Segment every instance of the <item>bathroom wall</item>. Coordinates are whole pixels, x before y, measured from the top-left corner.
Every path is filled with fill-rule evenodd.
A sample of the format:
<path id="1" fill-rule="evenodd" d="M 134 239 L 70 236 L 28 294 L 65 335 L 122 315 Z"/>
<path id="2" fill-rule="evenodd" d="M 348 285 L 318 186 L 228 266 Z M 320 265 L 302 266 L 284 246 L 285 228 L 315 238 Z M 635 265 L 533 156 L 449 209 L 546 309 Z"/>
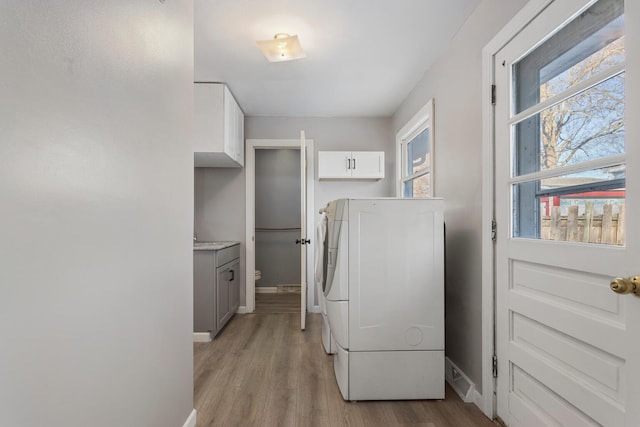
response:
<path id="1" fill-rule="evenodd" d="M 256 287 L 272 287 L 278 285 L 300 284 L 300 246 L 294 242 L 300 238 L 300 154 L 299 150 L 285 149 L 258 149 L 255 156 L 255 222 L 256 226 L 255 241 L 255 266 L 262 274 L 262 278 L 256 282 Z M 262 228 L 293 228 L 285 231 L 259 230 Z"/>

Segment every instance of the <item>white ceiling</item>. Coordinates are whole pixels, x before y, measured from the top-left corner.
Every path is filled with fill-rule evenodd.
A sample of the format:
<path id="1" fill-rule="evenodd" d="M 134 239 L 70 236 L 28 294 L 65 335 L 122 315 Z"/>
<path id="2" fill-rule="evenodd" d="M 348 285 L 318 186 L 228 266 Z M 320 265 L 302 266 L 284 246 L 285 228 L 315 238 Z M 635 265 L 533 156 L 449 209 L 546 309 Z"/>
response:
<path id="1" fill-rule="evenodd" d="M 223 82 L 228 85 L 247 116 L 366 117 L 388 117 L 392 114 L 445 48 L 480 0 L 195 0 L 195 81 Z M 255 41 L 270 39 L 279 32 L 298 35 L 307 57 L 297 61 L 269 63 L 258 49 Z"/>

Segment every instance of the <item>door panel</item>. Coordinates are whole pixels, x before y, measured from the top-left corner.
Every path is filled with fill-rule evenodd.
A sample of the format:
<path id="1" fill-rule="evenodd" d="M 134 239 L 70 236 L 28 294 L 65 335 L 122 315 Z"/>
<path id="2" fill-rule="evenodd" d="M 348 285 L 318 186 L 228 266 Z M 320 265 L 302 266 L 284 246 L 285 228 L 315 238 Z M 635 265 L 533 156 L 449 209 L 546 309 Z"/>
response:
<path id="1" fill-rule="evenodd" d="M 384 178 L 384 153 L 373 151 L 369 152 L 365 151 L 359 152 L 351 152 L 351 162 L 352 178 Z"/>
<path id="2" fill-rule="evenodd" d="M 306 144 L 305 133 L 301 130 L 300 139 L 300 170 L 301 206 L 300 210 L 301 218 L 300 222 L 301 226 L 301 230 L 300 239 L 302 243 L 300 256 L 301 260 L 301 329 L 305 330 L 306 326 L 307 298 L 307 217 L 306 207 L 307 203 L 306 179 L 307 171 Z"/>
<path id="3" fill-rule="evenodd" d="M 217 283 L 216 298 L 217 318 L 216 329 L 220 330 L 234 312 L 230 311 L 229 303 L 230 287 L 230 281 L 231 275 L 229 266 L 217 268 Z"/>
<path id="4" fill-rule="evenodd" d="M 239 307 L 240 295 L 240 267 L 239 260 L 230 265 L 229 270 L 230 279 L 229 284 L 229 307 L 230 315 L 233 315 Z"/>
<path id="5" fill-rule="evenodd" d="M 630 20 L 621 0 L 555 0 L 496 55 L 494 65 L 498 97 L 495 108 L 496 144 L 496 218 L 498 226 L 496 253 L 496 308 L 498 368 L 498 415 L 510 426 L 597 426 L 640 426 L 636 402 L 640 386 L 640 374 L 637 360 L 640 350 L 639 337 L 632 332 L 640 316 L 640 297 L 614 294 L 610 289 L 611 278 L 640 274 L 638 260 L 639 229 L 630 212 L 638 212 L 638 157 L 630 154 L 637 149 L 626 144 L 637 131 L 624 114 L 626 87 L 639 72 L 638 62 L 617 58 L 609 64 L 589 69 L 581 81 L 556 85 L 557 93 L 548 94 L 549 83 L 584 68 L 584 64 L 616 40 L 632 45 L 638 37 L 620 33 L 625 19 Z M 623 238 L 612 235 L 609 227 L 616 221 Z M 609 105 L 598 97 L 603 94 L 615 100 Z"/>

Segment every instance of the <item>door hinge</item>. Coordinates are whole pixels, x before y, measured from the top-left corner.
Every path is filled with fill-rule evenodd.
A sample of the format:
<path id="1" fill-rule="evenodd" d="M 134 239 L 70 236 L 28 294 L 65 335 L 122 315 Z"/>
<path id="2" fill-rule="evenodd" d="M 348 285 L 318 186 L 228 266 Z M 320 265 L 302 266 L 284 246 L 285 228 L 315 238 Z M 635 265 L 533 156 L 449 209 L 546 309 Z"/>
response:
<path id="1" fill-rule="evenodd" d="M 497 238 L 497 224 L 496 220 L 492 220 L 491 225 L 491 240 L 495 242 Z"/>
<path id="2" fill-rule="evenodd" d="M 498 374 L 498 362 L 497 357 L 498 356 L 494 355 L 492 357 L 492 370 L 493 378 L 497 378 Z"/>
<path id="3" fill-rule="evenodd" d="M 492 105 L 496 105 L 496 86 L 494 83 L 491 87 L 491 103 Z"/>

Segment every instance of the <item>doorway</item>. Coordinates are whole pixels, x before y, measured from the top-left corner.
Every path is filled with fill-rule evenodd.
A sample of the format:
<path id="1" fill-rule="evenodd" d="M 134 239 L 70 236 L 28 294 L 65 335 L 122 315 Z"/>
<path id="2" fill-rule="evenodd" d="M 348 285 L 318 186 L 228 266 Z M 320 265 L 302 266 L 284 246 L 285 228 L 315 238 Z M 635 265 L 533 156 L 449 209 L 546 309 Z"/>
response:
<path id="1" fill-rule="evenodd" d="M 299 219 L 297 223 L 275 222 L 271 224 L 260 224 L 257 220 L 256 210 L 262 202 L 263 195 L 256 194 L 261 184 L 256 185 L 260 172 L 256 166 L 261 156 L 272 162 L 278 158 L 295 157 L 301 159 L 300 149 L 302 140 L 248 139 L 247 143 L 245 168 L 246 172 L 246 273 L 245 306 L 242 311 L 250 313 L 256 310 L 256 270 L 260 270 L 263 278 L 263 267 L 255 262 L 262 259 L 257 250 L 261 246 L 275 244 L 280 246 L 280 256 L 292 256 L 296 257 L 292 262 L 300 262 L 300 254 L 305 253 L 304 262 L 298 270 L 301 279 L 293 283 L 272 283 L 274 276 L 261 286 L 268 288 L 267 293 L 278 292 L 277 285 L 282 285 L 282 294 L 286 294 L 293 289 L 287 285 L 308 283 L 308 292 L 306 286 L 298 295 L 301 301 L 299 306 L 302 316 L 308 311 L 316 311 L 314 274 L 311 267 L 303 270 L 303 265 L 313 266 L 314 252 L 313 230 L 315 205 L 314 200 L 314 159 L 313 140 L 306 140 L 304 154 L 304 176 L 300 172 L 300 179 L 295 183 L 301 191 L 300 183 L 304 182 L 304 205 L 304 215 L 301 214 L 303 205 L 302 198 L 298 198 L 299 206 L 297 210 L 291 205 L 291 199 L 287 203 L 288 209 L 296 211 Z M 285 275 L 280 276 L 286 281 L 291 281 L 293 268 L 289 268 Z M 301 239 L 299 228 L 305 228 L 306 224 L 311 225 L 306 232 L 306 239 Z M 309 244 L 296 246 L 296 240 L 306 240 Z M 286 191 L 296 191 L 290 182 Z M 269 276 L 270 266 L 264 270 Z M 298 248 L 293 255 L 292 246 Z M 303 215 L 306 223 L 301 225 Z M 303 171 L 301 162 L 298 171 Z M 282 228 L 282 230 L 268 230 L 274 228 Z M 267 151 L 273 154 L 261 155 Z M 273 210 L 281 211 L 282 207 Z"/>
<path id="2" fill-rule="evenodd" d="M 273 149 L 261 148 L 255 150 L 255 270 L 254 281 L 255 285 L 256 313 L 300 313 L 300 282 L 301 274 L 299 238 L 301 229 L 300 218 L 301 198 L 300 183 L 300 154 L 298 149 L 285 148 Z"/>

